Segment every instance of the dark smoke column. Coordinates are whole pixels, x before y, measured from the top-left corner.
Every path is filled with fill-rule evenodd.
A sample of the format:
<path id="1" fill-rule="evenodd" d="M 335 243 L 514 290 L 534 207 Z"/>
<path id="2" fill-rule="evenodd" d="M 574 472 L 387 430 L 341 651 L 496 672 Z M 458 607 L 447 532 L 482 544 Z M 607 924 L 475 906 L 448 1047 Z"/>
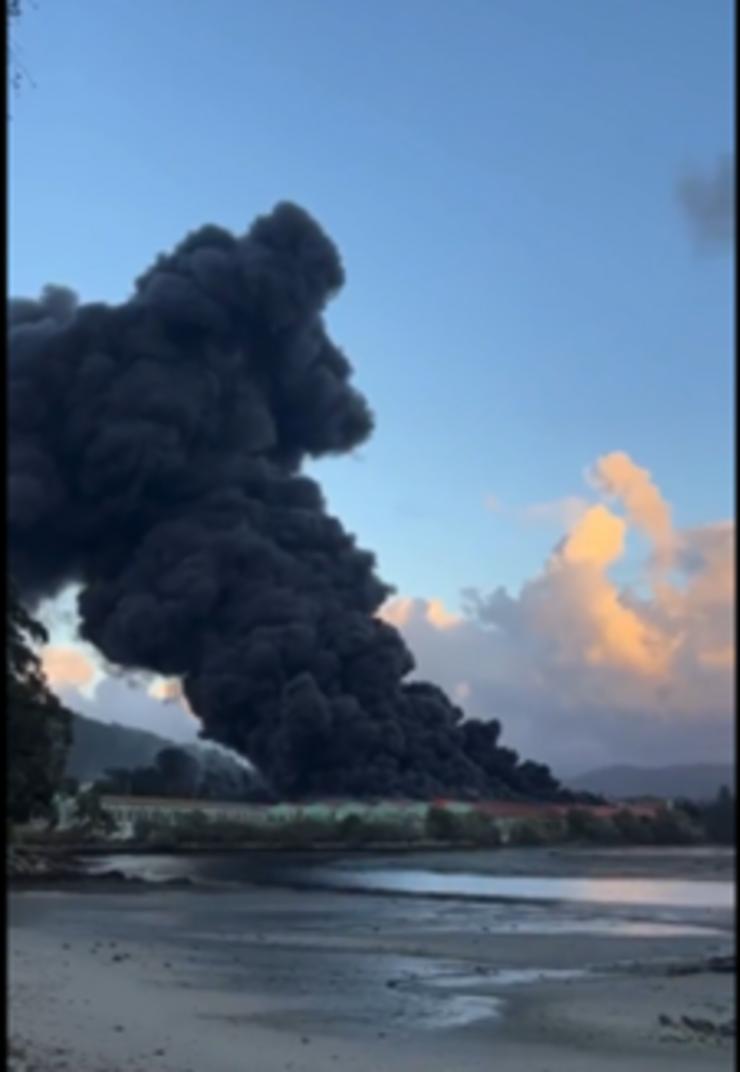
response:
<path id="1" fill-rule="evenodd" d="M 325 333 L 322 310 L 344 280 L 338 252 L 308 214 L 284 203 L 238 238 L 212 225 L 193 233 L 137 280 L 134 296 L 122 306 L 78 305 L 70 291 L 48 288 L 39 302 L 19 300 L 10 304 L 10 482 L 9 539 L 11 568 L 28 603 L 79 582 L 82 633 L 114 664 L 179 677 L 207 736 L 251 758 L 278 792 L 291 796 L 325 793 L 422 796 L 496 793 L 515 787 L 516 755 L 497 747 L 498 724 L 462 723 L 462 714 L 435 686 L 403 683 L 414 663 L 397 631 L 374 616 L 390 590 L 375 575 L 374 562 L 326 511 L 319 487 L 299 472 L 303 459 L 348 451 L 368 437 L 373 421 L 365 401 L 350 384 L 351 366 Z M 557 791 L 545 778 L 541 790 Z"/>

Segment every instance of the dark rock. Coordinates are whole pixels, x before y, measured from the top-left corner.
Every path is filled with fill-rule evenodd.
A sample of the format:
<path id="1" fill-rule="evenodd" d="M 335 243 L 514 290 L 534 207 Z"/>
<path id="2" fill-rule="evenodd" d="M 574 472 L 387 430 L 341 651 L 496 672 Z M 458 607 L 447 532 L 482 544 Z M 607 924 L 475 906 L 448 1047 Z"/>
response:
<path id="1" fill-rule="evenodd" d="M 713 1032 L 715 1025 L 710 1021 L 699 1018 L 695 1018 L 684 1015 L 683 1014 L 682 1019 L 683 1024 L 691 1030 L 701 1033 L 707 1034 Z"/>

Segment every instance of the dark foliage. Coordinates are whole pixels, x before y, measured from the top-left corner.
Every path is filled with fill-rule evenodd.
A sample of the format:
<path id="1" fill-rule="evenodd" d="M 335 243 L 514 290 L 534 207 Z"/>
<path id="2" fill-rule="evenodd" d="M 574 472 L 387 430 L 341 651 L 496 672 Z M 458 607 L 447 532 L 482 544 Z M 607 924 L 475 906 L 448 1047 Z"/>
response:
<path id="1" fill-rule="evenodd" d="M 118 767 L 109 769 L 96 785 L 102 793 L 125 795 L 207 800 L 268 802 L 273 798 L 259 780 L 245 768 L 217 754 L 188 748 L 168 747 L 159 751 L 153 765 L 130 769 Z"/>
<path id="2" fill-rule="evenodd" d="M 8 595 L 6 649 L 6 766 L 8 815 L 14 821 L 23 822 L 34 816 L 47 813 L 54 794 L 63 782 L 66 753 L 70 743 L 70 714 L 48 687 L 34 646 L 46 641 L 45 629 L 22 607 L 12 583 Z"/>
<path id="3" fill-rule="evenodd" d="M 702 803 L 683 801 L 677 803 L 677 807 L 687 815 L 690 821 L 702 829 L 707 841 L 722 845 L 736 845 L 736 800 L 728 786 L 722 786 L 714 800 L 708 803 Z"/>

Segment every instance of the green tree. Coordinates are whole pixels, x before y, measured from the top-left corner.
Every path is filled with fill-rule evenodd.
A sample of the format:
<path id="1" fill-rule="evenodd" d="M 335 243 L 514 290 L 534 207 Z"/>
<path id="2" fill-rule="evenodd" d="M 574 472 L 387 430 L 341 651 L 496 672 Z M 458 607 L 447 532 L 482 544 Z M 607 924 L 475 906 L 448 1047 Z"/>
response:
<path id="1" fill-rule="evenodd" d="M 54 794 L 64 778 L 66 754 L 71 741 L 71 716 L 48 686 L 35 648 L 47 641 L 46 630 L 23 607 L 11 582 L 8 595 L 6 647 L 6 692 L 7 798 L 9 819 L 18 822 L 26 821 L 32 816 L 47 813 Z"/>

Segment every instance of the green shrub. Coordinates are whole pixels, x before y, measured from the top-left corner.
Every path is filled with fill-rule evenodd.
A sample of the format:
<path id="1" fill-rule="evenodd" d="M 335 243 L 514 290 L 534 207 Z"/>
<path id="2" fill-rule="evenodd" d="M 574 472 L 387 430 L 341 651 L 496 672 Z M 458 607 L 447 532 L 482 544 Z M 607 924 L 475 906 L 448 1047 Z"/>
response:
<path id="1" fill-rule="evenodd" d="M 494 820 L 481 812 L 473 811 L 465 815 L 457 817 L 461 836 L 463 840 L 471 842 L 476 845 L 483 847 L 499 847 L 502 842 L 501 834 Z"/>
<path id="2" fill-rule="evenodd" d="M 344 817 L 332 826 L 331 839 L 352 847 L 376 843 L 391 843 L 402 844 L 418 840 L 420 831 L 413 821 L 369 816 L 365 817 L 357 814 L 351 814 Z"/>
<path id="3" fill-rule="evenodd" d="M 358 814 L 349 814 L 342 818 L 337 825 L 336 832 L 338 840 L 349 846 L 356 846 L 367 843 L 371 839 L 369 826 Z"/>
<path id="4" fill-rule="evenodd" d="M 473 810 L 460 813 L 438 806 L 432 806 L 428 811 L 423 831 L 429 839 L 440 841 L 459 842 L 477 845 L 483 847 L 497 847 L 503 842 L 495 820 L 481 812 Z"/>
<path id="5" fill-rule="evenodd" d="M 604 844 L 615 844 L 621 840 L 620 832 L 614 822 L 609 818 L 601 817 L 583 809 L 574 808 L 568 812 L 568 835 L 576 840 Z"/>
<path id="6" fill-rule="evenodd" d="M 461 834 L 461 824 L 458 816 L 451 811 L 439 806 L 431 806 L 428 811 L 425 824 L 425 829 L 428 837 L 433 840 L 444 841 L 451 841 L 460 840 Z"/>
<path id="7" fill-rule="evenodd" d="M 311 817 L 298 817 L 275 826 L 272 836 L 278 843 L 296 848 L 309 847 L 313 845 L 331 841 L 336 835 L 333 831 L 332 824 Z"/>
<path id="8" fill-rule="evenodd" d="M 661 808 L 656 814 L 652 822 L 653 843 L 657 845 L 689 845 L 696 844 L 702 840 L 702 831 L 689 817 L 686 813 L 678 809 Z"/>
<path id="9" fill-rule="evenodd" d="M 548 819 L 543 825 L 545 836 L 548 843 L 553 844 L 559 843 L 568 839 L 568 827 L 567 822 L 559 818 Z"/>
<path id="10" fill-rule="evenodd" d="M 211 840 L 211 823 L 204 812 L 198 810 L 186 813 L 176 813 L 167 831 L 176 842 L 203 841 Z"/>
<path id="11" fill-rule="evenodd" d="M 681 808 L 670 809 L 663 806 L 652 816 L 639 816 L 627 809 L 620 810 L 614 817 L 614 824 L 622 841 L 627 844 L 648 845 L 690 845 L 700 843 L 703 839 L 702 827 Z"/>
<path id="12" fill-rule="evenodd" d="M 133 823 L 133 835 L 135 840 L 147 843 L 153 841 L 158 831 L 161 831 L 161 825 L 154 822 L 151 818 L 144 816 L 138 816 Z"/>
<path id="13" fill-rule="evenodd" d="M 268 833 L 263 825 L 256 823 L 247 824 L 233 820 L 221 820 L 212 824 L 214 838 L 224 843 L 250 842 L 259 843 L 265 841 Z"/>
<path id="14" fill-rule="evenodd" d="M 517 846 L 528 847 L 539 846 L 547 843 L 547 839 L 546 834 L 541 824 L 523 821 L 514 825 L 511 829 L 509 837 L 509 844 Z"/>
<path id="15" fill-rule="evenodd" d="M 613 824 L 621 840 L 626 844 L 645 845 L 654 843 L 654 833 L 651 820 L 646 817 L 638 815 L 626 808 L 618 811 L 613 818 Z"/>
<path id="16" fill-rule="evenodd" d="M 149 845 L 230 844 L 265 840 L 269 832 L 257 824 L 248 824 L 234 819 L 222 818 L 211 819 L 202 810 L 185 813 L 175 814 L 169 822 L 164 816 L 159 820 L 143 816 L 137 818 L 134 823 L 134 838 Z M 278 840 L 275 831 L 271 836 Z"/>

